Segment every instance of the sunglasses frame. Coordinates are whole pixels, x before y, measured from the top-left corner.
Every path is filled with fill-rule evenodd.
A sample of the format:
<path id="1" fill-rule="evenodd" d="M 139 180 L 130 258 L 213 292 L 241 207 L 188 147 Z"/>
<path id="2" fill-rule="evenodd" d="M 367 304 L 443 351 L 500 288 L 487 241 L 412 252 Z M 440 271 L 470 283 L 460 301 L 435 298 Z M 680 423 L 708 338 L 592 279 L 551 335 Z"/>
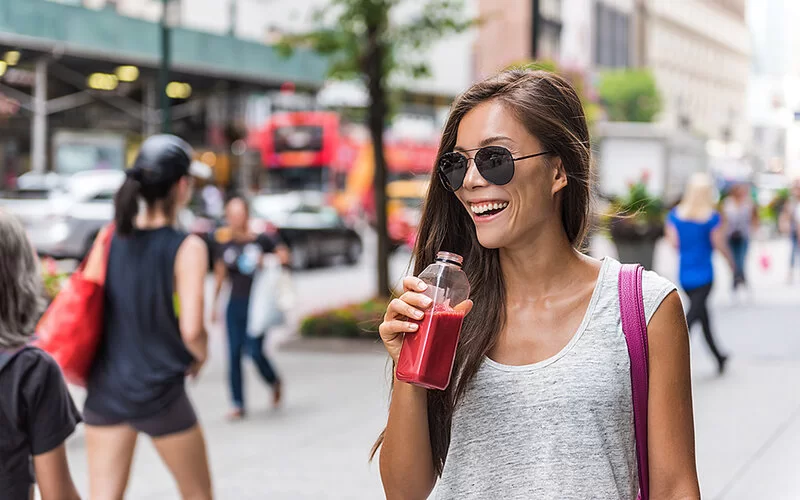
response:
<path id="1" fill-rule="evenodd" d="M 440 181 L 447 190 L 451 192 L 457 192 L 463 185 L 464 180 L 469 169 L 469 161 L 472 160 L 479 173 L 486 181 L 496 185 L 503 185 L 507 184 L 513 179 L 515 172 L 515 163 L 518 161 L 546 155 L 553 153 L 549 151 L 545 151 L 533 154 L 521 156 L 515 158 L 509 149 L 502 146 L 484 146 L 484 147 L 467 150 L 463 152 L 455 151 L 451 151 L 442 155 L 437 162 L 436 168 Z M 483 151 L 501 148 L 511 161 L 511 175 L 508 181 L 500 183 L 493 182 L 485 176 L 483 170 L 476 160 L 477 156 Z M 441 160 L 447 155 L 457 155 L 463 159 L 465 165 L 463 169 L 464 171 L 458 186 L 453 186 L 441 168 Z M 463 153 L 477 151 L 472 157 L 467 156 Z"/>

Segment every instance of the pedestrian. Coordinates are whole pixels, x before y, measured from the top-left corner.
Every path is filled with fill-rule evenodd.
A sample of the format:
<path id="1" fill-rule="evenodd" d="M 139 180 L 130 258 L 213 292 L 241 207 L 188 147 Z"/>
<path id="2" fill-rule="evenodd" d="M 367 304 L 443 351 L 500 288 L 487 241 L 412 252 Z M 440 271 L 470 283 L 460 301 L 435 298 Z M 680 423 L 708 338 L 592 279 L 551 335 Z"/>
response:
<path id="1" fill-rule="evenodd" d="M 690 178 L 681 202 L 669 213 L 666 233 L 668 239 L 679 252 L 679 279 L 681 286 L 689 297 L 690 305 L 686 319 L 690 329 L 698 321 L 701 325 L 706 343 L 716 360 L 719 374 L 724 373 L 728 357 L 719 350 L 712 331 L 707 302 L 714 283 L 714 272 L 712 262 L 712 256 L 715 249 L 723 254 L 734 272 L 737 265 L 726 240 L 727 232 L 720 215 L 714 208 L 714 193 L 711 177 L 704 173 L 696 173 Z"/>
<path id="2" fill-rule="evenodd" d="M 28 500 L 33 498 L 33 485 L 37 482 L 42 500 L 72 500 L 80 498 L 71 478 L 64 442 L 75 430 L 81 417 L 70 396 L 58 365 L 47 353 L 29 344 L 34 334 L 36 323 L 44 308 L 43 287 L 34 252 L 21 223 L 12 215 L 0 209 L 0 331 L 0 493 L 3 500 Z"/>
<path id="3" fill-rule="evenodd" d="M 379 441 L 381 478 L 388 498 L 427 498 L 438 479 L 438 499 L 635 498 L 639 489 L 633 420 L 630 362 L 621 322 L 618 287 L 621 264 L 609 257 L 598 261 L 579 252 L 590 222 L 591 162 L 589 130 L 578 94 L 562 77 L 543 71 L 510 70 L 472 86 L 454 102 L 443 133 L 436 167 L 424 206 L 415 253 L 417 275 L 443 250 L 461 255 L 473 291 L 457 347 L 452 381 L 444 391 L 430 390 L 398 381 L 394 382 L 387 426 Z M 683 312 L 674 284 L 648 271 L 643 277 L 644 309 L 648 321 L 650 360 L 649 425 L 650 498 L 699 498 L 695 464 L 688 341 Z M 407 318 L 419 318 L 429 302 L 419 278 L 407 277 L 403 295 L 391 302 L 379 330 L 382 340 L 396 367 L 404 335 L 414 335 L 417 325 Z"/>
<path id="4" fill-rule="evenodd" d="M 218 252 L 216 258 L 214 307 L 212 311 L 212 323 L 217 323 L 217 302 L 225 280 L 230 282 L 230 296 L 226 310 L 225 323 L 227 330 L 229 353 L 229 381 L 233 407 L 227 417 L 232 420 L 238 420 L 246 416 L 241 362 L 243 351 L 253 360 L 263 380 L 272 387 L 274 407 L 280 404 L 282 393 L 282 383 L 273 366 L 264 353 L 264 335 L 259 332 L 255 335 L 248 333 L 248 314 L 254 275 L 259 267 L 263 266 L 265 256 L 274 252 L 283 266 L 289 263 L 289 252 L 278 235 L 256 234 L 250 230 L 250 216 L 248 204 L 242 196 L 233 196 L 225 207 L 227 226 L 217 239 Z"/>
<path id="5" fill-rule="evenodd" d="M 124 183 L 115 196 L 115 231 L 109 251 L 105 287 L 105 301 L 103 334 L 89 376 L 84 412 L 91 498 L 123 498 L 139 433 L 148 435 L 174 478 L 183 499 L 212 499 L 212 490 L 204 436 L 185 388 L 185 378 L 197 376 L 207 357 L 207 337 L 203 323 L 203 294 L 207 265 L 207 248 L 200 238 L 175 229 L 177 214 L 190 200 L 192 192 L 191 148 L 184 141 L 172 135 L 155 135 L 145 141 Z M 89 257 L 88 267 L 99 252 Z M 139 214 L 140 200 L 146 208 Z"/>
<path id="6" fill-rule="evenodd" d="M 745 183 L 738 183 L 733 186 L 729 195 L 723 203 L 722 213 L 726 229 L 727 240 L 732 254 L 735 266 L 733 284 L 734 292 L 740 286 L 746 284 L 745 266 L 752 233 L 756 231 L 759 223 L 757 207 L 750 195 L 749 185 Z"/>
<path id="7" fill-rule="evenodd" d="M 800 245 L 798 242 L 798 234 L 800 234 L 800 177 L 792 181 L 790 197 L 784 205 L 781 217 L 781 227 L 790 235 L 790 258 L 788 274 L 788 283 L 792 284 L 796 265 L 800 264 Z"/>

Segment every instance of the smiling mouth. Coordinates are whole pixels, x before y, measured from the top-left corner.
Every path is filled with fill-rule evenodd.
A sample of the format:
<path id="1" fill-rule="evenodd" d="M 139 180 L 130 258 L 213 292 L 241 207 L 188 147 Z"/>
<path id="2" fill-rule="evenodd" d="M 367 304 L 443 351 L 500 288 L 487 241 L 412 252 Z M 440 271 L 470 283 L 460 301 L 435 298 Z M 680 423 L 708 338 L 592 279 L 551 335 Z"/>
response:
<path id="1" fill-rule="evenodd" d="M 495 201 L 493 202 L 471 203 L 470 208 L 476 219 L 489 217 L 500 213 L 508 207 L 509 203 L 505 201 Z"/>

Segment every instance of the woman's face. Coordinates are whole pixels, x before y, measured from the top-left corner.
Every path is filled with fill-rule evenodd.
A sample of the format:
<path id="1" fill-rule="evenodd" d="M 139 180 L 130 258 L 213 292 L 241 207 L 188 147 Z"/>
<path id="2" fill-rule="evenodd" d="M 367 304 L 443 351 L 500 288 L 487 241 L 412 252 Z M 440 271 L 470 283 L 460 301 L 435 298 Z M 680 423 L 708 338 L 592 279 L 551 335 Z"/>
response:
<path id="1" fill-rule="evenodd" d="M 510 183 L 500 186 L 491 184 L 482 177 L 472 161 L 479 147 L 500 146 L 507 148 L 514 158 L 544 152 L 543 145 L 498 101 L 494 100 L 480 104 L 464 116 L 459 125 L 455 150 L 470 158 L 466 175 L 462 187 L 455 193 L 475 224 L 478 240 L 485 248 L 501 248 L 527 242 L 547 223 L 555 218 L 560 225 L 560 199 L 557 195 L 567 184 L 566 178 L 560 171 L 560 159 L 552 157 L 548 165 L 543 156 L 516 161 L 514 175 Z M 479 213 L 488 205 L 501 207 L 499 211 L 495 210 L 483 214 Z"/>
<path id="2" fill-rule="evenodd" d="M 248 212 L 247 207 L 244 201 L 238 198 L 233 198 L 228 204 L 226 208 L 226 219 L 230 227 L 239 230 L 245 230 L 248 226 Z"/>
<path id="3" fill-rule="evenodd" d="M 177 202 L 178 208 L 185 208 L 190 202 L 193 196 L 194 180 L 191 176 L 184 176 L 177 182 Z"/>

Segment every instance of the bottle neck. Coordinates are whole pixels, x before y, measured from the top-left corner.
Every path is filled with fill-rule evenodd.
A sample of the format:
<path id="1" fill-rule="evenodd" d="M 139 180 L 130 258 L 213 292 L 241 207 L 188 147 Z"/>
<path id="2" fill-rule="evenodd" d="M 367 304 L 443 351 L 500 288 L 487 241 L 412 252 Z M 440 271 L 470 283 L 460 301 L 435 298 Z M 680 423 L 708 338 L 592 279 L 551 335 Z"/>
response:
<path id="1" fill-rule="evenodd" d="M 458 268 L 456 269 L 461 269 L 461 265 L 454 261 L 447 259 L 438 258 L 434 261 L 438 264 L 445 265 L 451 267 Z"/>

